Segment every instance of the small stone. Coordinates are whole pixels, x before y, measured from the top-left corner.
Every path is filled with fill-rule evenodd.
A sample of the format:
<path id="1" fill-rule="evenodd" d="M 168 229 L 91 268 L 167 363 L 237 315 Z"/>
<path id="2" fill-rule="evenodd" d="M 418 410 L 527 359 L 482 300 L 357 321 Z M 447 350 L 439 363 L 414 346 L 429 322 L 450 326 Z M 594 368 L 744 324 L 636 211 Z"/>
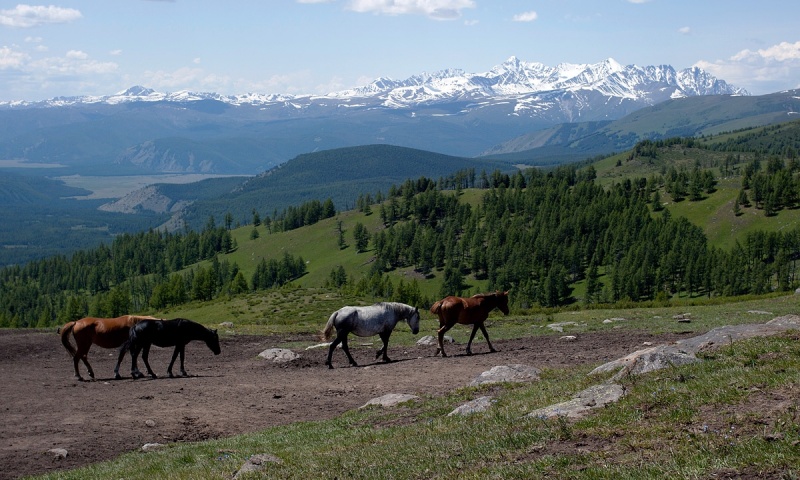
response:
<path id="1" fill-rule="evenodd" d="M 51 454 L 55 460 L 60 460 L 65 458 L 68 456 L 68 452 L 66 449 L 60 448 L 55 448 L 54 449 L 50 449 L 47 453 Z"/>
<path id="2" fill-rule="evenodd" d="M 156 424 L 154 420 L 149 419 L 145 421 L 145 425 L 149 427 L 155 427 Z"/>
<path id="3" fill-rule="evenodd" d="M 157 450 L 164 447 L 166 445 L 159 443 L 145 443 L 141 448 L 141 450 L 145 452 L 149 452 Z"/>
<path id="4" fill-rule="evenodd" d="M 300 355 L 296 353 L 289 349 L 273 348 L 262 351 L 258 356 L 265 359 L 270 360 L 276 363 L 287 363 L 300 358 Z"/>

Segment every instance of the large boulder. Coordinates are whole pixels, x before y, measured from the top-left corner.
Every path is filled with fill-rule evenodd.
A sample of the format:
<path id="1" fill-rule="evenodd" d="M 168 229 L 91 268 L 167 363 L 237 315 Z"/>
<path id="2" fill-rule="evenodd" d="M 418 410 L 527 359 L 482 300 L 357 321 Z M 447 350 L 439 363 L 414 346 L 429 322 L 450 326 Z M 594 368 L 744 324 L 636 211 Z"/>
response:
<path id="1" fill-rule="evenodd" d="M 535 367 L 522 364 L 512 364 L 510 365 L 496 366 L 487 371 L 484 371 L 470 382 L 470 386 L 475 386 L 492 383 L 511 382 L 527 382 L 538 381 L 541 370 Z"/>
<path id="2" fill-rule="evenodd" d="M 580 392 L 571 399 L 563 402 L 535 410 L 527 414 L 526 417 L 546 419 L 557 417 L 564 417 L 574 419 L 582 417 L 591 410 L 619 400 L 625 394 L 624 389 L 621 385 L 614 383 L 607 383 L 592 386 Z"/>

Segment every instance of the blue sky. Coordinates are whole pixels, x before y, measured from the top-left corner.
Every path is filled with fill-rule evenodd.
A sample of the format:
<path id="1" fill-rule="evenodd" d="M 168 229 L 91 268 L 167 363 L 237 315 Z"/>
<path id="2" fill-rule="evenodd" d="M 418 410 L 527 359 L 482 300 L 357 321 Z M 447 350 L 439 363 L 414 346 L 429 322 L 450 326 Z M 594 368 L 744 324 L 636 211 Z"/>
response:
<path id="1" fill-rule="evenodd" d="M 0 0 L 0 101 L 46 99 L 58 96 L 114 94 L 136 84 L 167 92 L 187 90 L 227 94 L 256 93 L 322 94 L 366 84 L 380 76 L 401 80 L 420 73 L 455 68 L 472 73 L 485 72 L 515 55 L 519 60 L 554 66 L 560 63 L 596 63 L 610 57 L 622 64 L 652 65 L 669 64 L 678 69 L 697 66 L 756 95 L 800 87 L 800 1 L 684 0 L 151 0 L 48 0 L 57 3 L 21 4 Z"/>

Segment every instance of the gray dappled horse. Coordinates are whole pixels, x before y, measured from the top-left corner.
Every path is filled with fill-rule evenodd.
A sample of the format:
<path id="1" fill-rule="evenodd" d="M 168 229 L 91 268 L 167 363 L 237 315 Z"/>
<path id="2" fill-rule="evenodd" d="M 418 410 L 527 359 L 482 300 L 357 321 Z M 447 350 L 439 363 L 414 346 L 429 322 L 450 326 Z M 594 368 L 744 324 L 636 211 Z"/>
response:
<path id="1" fill-rule="evenodd" d="M 379 335 L 384 345 L 376 354 L 376 358 L 383 356 L 383 361 L 390 362 L 387 352 L 389 338 L 397 323 L 402 320 L 406 320 L 410 327 L 413 334 L 418 334 L 420 316 L 417 308 L 406 304 L 395 302 L 383 302 L 368 306 L 358 307 L 346 306 L 338 310 L 331 315 L 322 333 L 322 338 L 325 342 L 331 339 L 333 330 L 336 329 L 336 337 L 331 344 L 325 364 L 330 368 L 333 368 L 331 361 L 334 350 L 340 343 L 351 365 L 358 366 L 349 351 L 347 337 L 349 333 L 363 337 Z"/>

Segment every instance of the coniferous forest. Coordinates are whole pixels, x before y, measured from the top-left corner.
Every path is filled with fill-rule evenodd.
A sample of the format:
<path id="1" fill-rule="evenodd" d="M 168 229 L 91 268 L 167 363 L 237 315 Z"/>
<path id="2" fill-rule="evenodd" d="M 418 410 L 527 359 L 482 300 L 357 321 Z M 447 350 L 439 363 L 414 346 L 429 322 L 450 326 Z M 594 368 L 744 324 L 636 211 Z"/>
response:
<path id="1" fill-rule="evenodd" d="M 520 308 L 609 305 L 669 300 L 675 297 L 725 297 L 793 290 L 799 286 L 800 228 L 791 223 L 769 231 L 751 229 L 726 249 L 711 245 L 701 227 L 663 207 L 662 196 L 676 202 L 703 202 L 716 191 L 719 175 L 738 190 L 731 213 L 771 217 L 800 208 L 800 122 L 790 122 L 738 135 L 723 135 L 717 140 L 686 138 L 642 141 L 615 162 L 646 165 L 650 172 L 662 171 L 647 178 L 630 175 L 610 183 L 598 181 L 595 163 L 574 164 L 547 171 L 533 168 L 511 174 L 466 169 L 436 180 L 422 177 L 358 198 L 357 209 L 362 215 L 378 214 L 381 227 L 370 232 L 360 223 L 353 230 L 355 251 L 370 255 L 369 268 L 354 278 L 341 268 L 332 270 L 325 286 L 366 297 L 411 303 L 423 307 L 437 299 L 422 296 L 417 281 L 393 283 L 392 271 L 411 268 L 424 278 L 438 278 L 441 288 L 438 295 L 470 294 L 470 281 L 479 280 L 490 289 L 513 290 L 512 302 Z M 231 233 L 233 215 L 226 214 L 220 227 L 212 216 L 201 231 L 120 233 L 110 244 L 0 269 L 0 327 L 47 327 L 85 316 L 116 316 L 280 287 L 301 277 L 308 271 L 304 259 L 287 251 L 274 258 L 262 260 L 247 274 L 226 255 L 239 247 Z M 337 215 L 333 201 L 311 201 L 263 216 L 253 208 L 250 239 L 308 227 Z M 688 149 L 717 152 L 715 159 L 676 164 L 661 156 L 687 158 Z M 338 250 L 348 245 L 338 220 Z M 481 195 L 461 195 L 467 188 Z"/>
<path id="2" fill-rule="evenodd" d="M 764 293 L 797 286 L 797 262 L 800 257 L 800 228 L 750 233 L 730 251 L 710 247 L 701 228 L 664 210 L 652 211 L 653 199 L 659 188 L 645 179 L 625 180 L 605 188 L 596 182 L 594 169 L 569 166 L 546 172 L 533 168 L 516 174 L 461 172 L 447 179 L 419 178 L 391 188 L 379 204 L 361 203 L 360 208 L 377 211 L 384 227 L 369 238 L 375 259 L 368 276 L 349 285 L 344 272 L 332 287 L 348 288 L 355 293 L 421 304 L 434 300 L 420 297 L 419 290 L 402 284 L 397 289 L 385 275 L 397 268 L 411 267 L 425 275 L 442 275 L 442 295 L 464 293 L 468 276 L 487 280 L 490 289 L 514 289 L 513 302 L 521 308 L 554 307 L 580 302 L 586 305 L 665 300 L 677 295 L 714 297 Z M 281 259 L 263 260 L 249 278 L 221 255 L 237 248 L 227 224 L 219 228 L 212 217 L 201 232 L 170 233 L 154 231 L 119 236 L 109 245 L 0 270 L 0 321 L 3 326 L 50 326 L 86 315 L 109 316 L 254 291 L 278 287 L 306 273 L 305 261 L 286 252 Z M 331 203 L 311 202 L 264 219 L 272 232 L 299 228 L 335 214 Z M 484 191 L 478 203 L 462 202 L 460 193 L 467 187 Z M 586 285 L 579 298 L 572 293 L 576 281 Z M 286 218 L 307 217 L 308 221 L 286 222 Z M 253 223 L 262 222 L 256 212 Z M 195 263 L 207 259 L 206 267 Z"/>

